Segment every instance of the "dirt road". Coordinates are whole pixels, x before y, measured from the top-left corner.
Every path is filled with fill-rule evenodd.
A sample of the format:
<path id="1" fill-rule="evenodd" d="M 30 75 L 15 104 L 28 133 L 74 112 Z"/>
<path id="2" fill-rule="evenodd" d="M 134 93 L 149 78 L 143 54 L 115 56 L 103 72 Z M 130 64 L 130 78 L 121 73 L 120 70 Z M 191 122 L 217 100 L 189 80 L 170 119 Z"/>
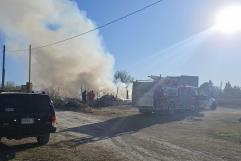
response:
<path id="1" fill-rule="evenodd" d="M 138 113 L 136 109 L 129 107 L 118 107 L 114 108 L 105 108 L 101 110 L 95 110 L 91 113 L 87 114 L 77 112 L 65 111 L 58 111 L 57 115 L 59 119 L 58 128 L 58 132 L 52 136 L 49 145 L 38 147 L 33 143 L 35 139 L 26 139 L 19 141 L 13 141 L 3 140 L 4 144 L 0 144 L 0 160 L 32 160 L 36 161 L 51 160 L 55 161 L 60 160 L 145 160 L 149 161 L 154 160 L 172 161 L 176 160 L 180 161 L 193 160 L 231 160 L 241 160 L 241 147 L 240 143 L 241 125 L 238 120 L 241 116 L 241 109 L 237 109 L 219 108 L 215 111 L 207 111 L 195 116 L 180 114 L 173 118 L 167 117 L 160 115 L 143 115 Z"/>

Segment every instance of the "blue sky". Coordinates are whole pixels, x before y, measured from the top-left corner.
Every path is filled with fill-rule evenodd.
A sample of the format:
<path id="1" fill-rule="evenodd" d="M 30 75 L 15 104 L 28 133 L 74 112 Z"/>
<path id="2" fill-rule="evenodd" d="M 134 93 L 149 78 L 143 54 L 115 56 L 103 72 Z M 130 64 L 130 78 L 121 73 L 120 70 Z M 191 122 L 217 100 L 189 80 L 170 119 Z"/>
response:
<path id="1" fill-rule="evenodd" d="M 167 75 L 195 75 L 200 76 L 200 83 L 212 79 L 218 86 L 221 81 L 225 82 L 229 80 L 231 83 L 241 85 L 241 75 L 239 74 L 241 55 L 241 34 L 227 35 L 221 33 L 217 33 L 210 30 L 214 23 L 215 14 L 221 9 L 230 5 L 235 5 L 241 1 L 235 0 L 164 0 L 163 2 L 155 6 L 127 19 L 100 30 L 100 34 L 103 39 L 103 43 L 107 51 L 111 53 L 115 59 L 115 70 L 125 70 L 131 73 L 137 79 L 146 79 L 148 75 L 158 74 Z M 155 1 L 155 0 L 76 0 L 80 9 L 86 12 L 88 18 L 92 19 L 98 26 L 111 20 L 124 15 L 127 13 L 140 8 Z M 19 85 L 27 81 L 27 72 L 24 64 L 8 56 L 7 63 L 7 72 L 6 79 L 17 82 Z M 0 34 L 0 43 L 3 44 L 4 35 Z M 55 25 L 50 27 L 56 28 Z"/>
<path id="2" fill-rule="evenodd" d="M 105 46 L 114 56 L 116 60 L 115 69 L 123 69 L 128 71 L 138 79 L 145 79 L 147 75 L 155 74 L 172 75 L 179 75 L 183 74 L 190 75 L 196 75 L 200 76 L 200 82 L 206 81 L 212 79 L 218 86 L 221 81 L 227 81 L 229 80 L 235 84 L 241 85 L 241 77 L 238 73 L 238 70 L 241 66 L 239 62 L 241 57 L 240 35 L 225 35 L 221 33 L 213 33 L 207 30 L 213 26 L 216 14 L 222 9 L 230 5 L 237 5 L 241 1 L 229 0 L 181 0 L 164 0 L 162 3 L 147 10 L 124 21 L 120 22 L 99 31 L 103 37 Z M 90 0 L 78 0 L 79 7 L 86 11 L 88 17 L 95 21 L 97 25 L 103 24 L 109 20 L 115 18 L 153 2 L 155 0 L 123 0 L 119 1 L 109 0 L 102 1 Z M 176 47 L 175 44 L 191 38 L 190 40 Z M 170 47 L 173 47 L 164 54 L 161 52 Z M 151 59 L 151 55 L 158 55 Z"/>

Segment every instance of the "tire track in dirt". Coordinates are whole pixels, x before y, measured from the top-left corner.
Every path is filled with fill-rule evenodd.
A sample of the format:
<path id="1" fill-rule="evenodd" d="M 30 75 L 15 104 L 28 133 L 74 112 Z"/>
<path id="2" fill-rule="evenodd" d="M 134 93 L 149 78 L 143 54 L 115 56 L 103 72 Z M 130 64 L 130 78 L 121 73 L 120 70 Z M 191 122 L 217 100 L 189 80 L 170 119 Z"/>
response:
<path id="1" fill-rule="evenodd" d="M 232 110 L 217 111 L 208 113 L 204 120 L 198 122 L 194 122 L 185 119 L 181 121 L 165 121 L 154 115 L 145 117 L 139 114 L 135 114 L 130 116 L 122 116 L 113 118 L 103 117 L 96 117 L 93 115 L 70 112 L 57 112 L 60 117 L 60 129 L 63 130 L 71 128 L 75 129 L 71 131 L 60 132 L 60 135 L 66 135 L 67 140 L 72 137 L 74 138 L 89 137 L 91 138 L 89 143 L 101 146 L 113 152 L 117 155 L 124 156 L 130 160 L 148 160 L 153 161 L 158 160 L 173 161 L 177 160 L 179 161 L 194 160 L 192 161 L 200 160 L 207 161 L 211 160 L 220 161 L 229 160 L 232 158 L 239 158 L 239 156 L 232 156 L 226 153 L 223 155 L 217 150 L 226 149 L 223 147 L 219 147 L 224 141 L 211 138 L 204 133 L 200 137 L 198 131 L 191 131 L 193 130 L 204 130 L 207 128 L 203 124 L 210 122 L 219 121 L 220 117 L 222 118 L 222 111 L 231 115 L 229 117 L 234 114 Z M 209 141 L 212 143 L 218 144 L 214 146 L 211 146 L 217 149 L 205 149 L 208 144 L 205 145 L 205 141 Z M 192 144 L 191 139 L 198 139 L 196 143 Z M 227 143 L 230 151 L 232 148 L 231 143 Z M 236 150 L 232 153 L 235 154 L 240 150 Z M 199 126 L 205 129 L 198 129 Z M 185 142 L 186 138 L 188 143 Z M 199 148 L 199 143 L 201 143 Z"/>
<path id="2" fill-rule="evenodd" d="M 156 138 L 152 136 L 150 137 L 146 135 L 141 132 L 128 136 L 120 136 L 112 139 L 112 141 L 119 150 L 123 152 L 128 156 L 134 160 L 154 160 L 152 161 L 161 160 L 178 160 L 182 161 L 191 160 L 199 160 L 208 161 L 212 160 L 219 161 L 223 161 L 223 159 L 218 157 L 211 154 L 206 153 L 189 149 L 187 149 L 178 145 L 173 144 L 167 141 Z"/>

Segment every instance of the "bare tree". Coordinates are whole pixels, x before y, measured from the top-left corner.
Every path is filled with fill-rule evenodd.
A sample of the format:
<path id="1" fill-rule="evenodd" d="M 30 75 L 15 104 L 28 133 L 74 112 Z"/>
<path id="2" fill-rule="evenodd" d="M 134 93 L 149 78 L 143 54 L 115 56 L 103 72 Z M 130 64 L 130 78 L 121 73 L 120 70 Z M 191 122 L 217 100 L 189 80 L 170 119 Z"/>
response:
<path id="1" fill-rule="evenodd" d="M 126 99 L 129 99 L 129 93 L 128 89 L 129 85 L 133 82 L 134 78 L 129 74 L 125 71 L 116 71 L 114 75 L 114 83 L 116 84 L 117 88 L 117 93 L 116 97 L 118 97 L 118 93 L 119 89 L 118 84 L 120 82 L 124 84 L 125 84 L 126 92 Z"/>

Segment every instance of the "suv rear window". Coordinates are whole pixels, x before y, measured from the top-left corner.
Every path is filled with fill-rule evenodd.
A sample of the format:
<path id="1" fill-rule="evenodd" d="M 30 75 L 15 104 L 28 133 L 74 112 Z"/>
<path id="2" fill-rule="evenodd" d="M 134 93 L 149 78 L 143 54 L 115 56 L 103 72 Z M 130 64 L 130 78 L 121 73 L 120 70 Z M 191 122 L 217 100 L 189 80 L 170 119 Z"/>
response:
<path id="1" fill-rule="evenodd" d="M 51 102 L 49 98 L 50 97 L 46 95 L 30 94 L 0 94 L 0 112 L 50 112 L 51 110 L 50 106 Z"/>

